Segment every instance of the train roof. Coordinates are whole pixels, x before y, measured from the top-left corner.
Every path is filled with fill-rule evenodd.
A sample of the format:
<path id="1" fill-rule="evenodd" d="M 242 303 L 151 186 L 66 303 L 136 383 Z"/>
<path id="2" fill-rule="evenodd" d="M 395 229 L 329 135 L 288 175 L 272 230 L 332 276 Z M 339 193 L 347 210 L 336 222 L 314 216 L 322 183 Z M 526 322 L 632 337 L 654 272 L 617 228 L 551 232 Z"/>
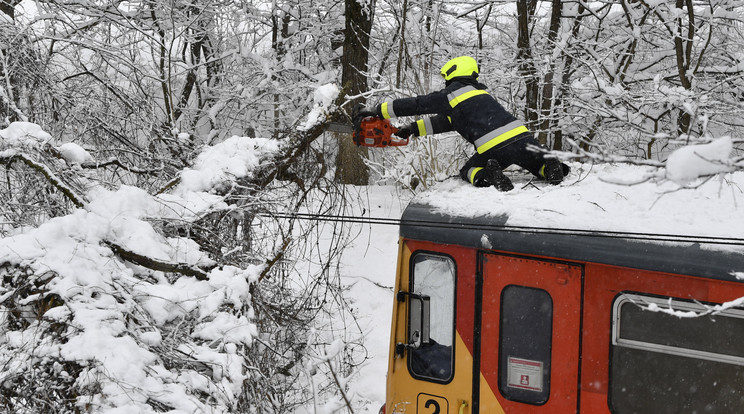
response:
<path id="1" fill-rule="evenodd" d="M 562 184 L 557 186 L 529 182 L 528 178 L 511 172 L 516 189 L 506 193 L 499 192 L 492 188 L 475 188 L 459 180 L 448 180 L 415 197 L 402 214 L 400 233 L 403 238 L 555 258 L 570 261 L 591 262 L 641 269 L 744 282 L 744 172 L 731 173 L 693 183 L 689 188 L 665 180 L 654 170 L 639 166 L 617 165 L 591 166 L 572 164 L 572 172 Z"/>

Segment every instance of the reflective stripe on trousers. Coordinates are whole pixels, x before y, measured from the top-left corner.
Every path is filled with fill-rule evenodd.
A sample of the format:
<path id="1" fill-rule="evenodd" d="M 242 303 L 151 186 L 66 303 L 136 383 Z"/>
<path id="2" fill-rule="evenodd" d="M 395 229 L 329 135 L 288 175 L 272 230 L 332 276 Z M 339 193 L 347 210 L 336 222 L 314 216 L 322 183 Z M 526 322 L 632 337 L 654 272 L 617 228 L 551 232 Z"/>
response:
<path id="1" fill-rule="evenodd" d="M 483 170 L 483 167 L 473 167 L 468 170 L 468 176 L 471 184 L 474 184 L 474 179 L 476 174 L 481 170 Z"/>

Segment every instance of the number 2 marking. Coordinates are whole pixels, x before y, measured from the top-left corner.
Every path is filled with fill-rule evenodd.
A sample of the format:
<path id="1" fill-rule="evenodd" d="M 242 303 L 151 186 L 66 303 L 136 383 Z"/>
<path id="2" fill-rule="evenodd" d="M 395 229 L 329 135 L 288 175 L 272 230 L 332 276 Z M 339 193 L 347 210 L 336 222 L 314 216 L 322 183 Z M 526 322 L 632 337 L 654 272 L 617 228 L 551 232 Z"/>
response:
<path id="1" fill-rule="evenodd" d="M 425 404 L 425 408 L 429 409 L 432 405 L 434 408 L 431 414 L 440 414 L 440 407 L 439 403 L 436 400 L 432 399 L 428 399 Z"/>

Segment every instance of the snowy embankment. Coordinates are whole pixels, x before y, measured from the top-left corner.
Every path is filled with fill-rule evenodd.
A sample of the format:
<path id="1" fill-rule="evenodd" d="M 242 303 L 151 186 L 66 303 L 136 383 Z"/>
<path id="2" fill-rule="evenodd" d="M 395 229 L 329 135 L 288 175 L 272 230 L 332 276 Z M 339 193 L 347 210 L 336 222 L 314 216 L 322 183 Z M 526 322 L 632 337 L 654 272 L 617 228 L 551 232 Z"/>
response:
<path id="1" fill-rule="evenodd" d="M 343 282 L 349 286 L 348 295 L 357 314 L 358 321 L 364 335 L 364 344 L 367 360 L 352 377 L 349 383 L 350 394 L 354 396 L 360 413 L 376 414 L 385 400 L 385 395 L 391 320 L 394 301 L 393 289 L 397 264 L 398 244 L 398 226 L 385 224 L 363 224 L 357 223 L 352 225 L 359 234 L 343 253 L 341 273 Z M 354 209 L 366 217 L 398 219 L 410 196 L 400 194 L 391 186 L 371 186 L 361 190 L 365 195 L 366 203 Z"/>
<path id="2" fill-rule="evenodd" d="M 155 227 L 161 220 L 191 220 L 210 209 L 226 207 L 220 197 L 205 192 L 221 182 L 245 175 L 279 148 L 275 141 L 233 137 L 203 153 L 170 194 L 152 196 L 139 188 L 124 186 L 112 191 L 97 185 L 78 199 L 90 200 L 70 215 L 50 219 L 36 228 L 18 228 L 0 241 L 0 268 L 4 272 L 0 300 L 4 308 L 0 314 L 0 383 L 7 398 L 13 398 L 19 407 L 24 399 L 44 396 L 13 395 L 23 377 L 54 377 L 50 384 L 65 384 L 59 389 L 49 389 L 50 412 L 70 401 L 82 410 L 94 412 L 157 412 L 163 409 L 187 413 L 200 412 L 211 413 L 230 412 L 243 393 L 244 381 L 249 378 L 240 351 L 251 345 L 257 331 L 252 319 L 249 288 L 262 269 L 258 266 L 217 268 L 193 240 L 183 237 L 165 237 Z M 34 124 L 15 123 L 0 132 L 4 145 L 1 155 L 7 159 L 20 157 L 32 164 L 42 145 L 50 144 L 51 137 Z M 149 270 L 122 259 L 123 252 L 130 257 L 145 257 L 156 266 L 179 270 L 181 277 L 169 277 L 167 272 Z M 90 158 L 84 149 L 69 143 L 57 148 L 70 165 Z M 221 160 L 221 168 L 212 169 L 215 156 Z M 52 181 L 53 172 L 46 171 Z"/>
<path id="3" fill-rule="evenodd" d="M 13 398 L 17 407 L 39 391 L 38 384 L 63 385 L 48 392 L 50 412 L 72 404 L 90 412 L 176 412 L 233 413 L 249 381 L 263 381 L 247 370 L 243 352 L 254 343 L 257 331 L 251 306 L 250 286 L 264 268 L 258 266 L 217 268 L 193 240 L 183 237 L 165 237 L 157 226 L 170 220 L 189 222 L 209 210 L 230 208 L 209 190 L 249 174 L 278 149 L 275 141 L 234 137 L 203 151 L 192 167 L 181 172 L 179 183 L 168 192 L 153 196 L 136 187 L 126 186 L 111 190 L 93 184 L 87 193 L 74 195 L 85 203 L 70 215 L 53 218 L 34 228 L 5 229 L 10 235 L 0 240 L 0 266 L 4 279 L 0 291 L 0 383 L 7 398 Z M 356 369 L 347 385 L 357 412 L 376 412 L 384 399 L 386 362 L 398 233 L 396 226 L 354 224 L 353 232 L 360 234 L 345 252 L 342 281 L 348 287 L 349 299 L 357 313 L 368 361 Z M 54 144 L 54 138 L 32 123 L 15 123 L 0 132 L 2 139 L 1 155 L 7 159 L 19 156 L 34 163 L 42 146 Z M 403 202 L 391 196 L 391 187 L 358 188 L 367 204 L 358 208 L 374 216 L 399 217 Z M 67 143 L 54 147 L 69 166 L 89 162 L 94 158 L 79 145 Z M 174 277 L 167 272 L 150 270 L 121 258 L 122 251 L 178 269 L 186 275 Z M 55 379 L 34 385 L 18 386 L 29 376 Z M 320 412 L 330 412 L 335 402 L 314 401 Z M 53 171 L 46 169 L 49 179 L 55 179 Z M 15 393 L 19 388 L 29 393 Z"/>

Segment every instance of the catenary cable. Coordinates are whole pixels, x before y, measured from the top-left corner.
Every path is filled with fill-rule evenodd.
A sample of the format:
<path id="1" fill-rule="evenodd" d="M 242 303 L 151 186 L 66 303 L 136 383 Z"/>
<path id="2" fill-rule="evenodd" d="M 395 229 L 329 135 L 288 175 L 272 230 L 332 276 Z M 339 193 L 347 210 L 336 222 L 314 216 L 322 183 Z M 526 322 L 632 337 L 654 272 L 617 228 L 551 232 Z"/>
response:
<path id="1" fill-rule="evenodd" d="M 363 217 L 338 215 L 303 213 L 278 213 L 264 215 L 276 218 L 349 223 L 374 224 L 400 226 L 422 226 L 449 229 L 484 230 L 524 233 L 545 234 L 592 237 L 615 238 L 634 240 L 687 243 L 699 243 L 738 246 L 744 247 L 744 238 L 740 238 L 713 236 L 701 236 L 670 234 L 589 230 L 558 228 L 500 225 L 457 222 L 446 223 L 427 220 L 400 219 L 368 216 Z"/>

